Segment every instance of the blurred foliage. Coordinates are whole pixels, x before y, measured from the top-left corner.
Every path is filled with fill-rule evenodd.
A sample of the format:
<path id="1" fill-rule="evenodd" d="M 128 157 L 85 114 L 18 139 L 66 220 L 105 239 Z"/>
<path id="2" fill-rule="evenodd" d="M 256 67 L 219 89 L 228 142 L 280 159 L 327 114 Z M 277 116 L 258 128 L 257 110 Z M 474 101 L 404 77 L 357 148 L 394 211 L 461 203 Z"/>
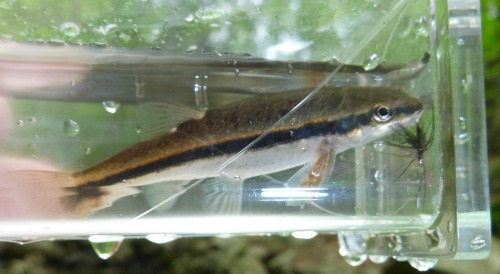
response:
<path id="1" fill-rule="evenodd" d="M 498 155 L 500 152 L 500 142 L 497 142 L 497 137 L 500 132 L 500 119 L 498 116 L 498 111 L 500 108 L 500 96 L 498 96 L 498 92 L 500 89 L 500 48 L 498 45 L 500 34 L 500 0 L 482 0 L 482 17 L 483 39 L 483 46 L 485 69 L 485 84 L 487 112 L 489 135 L 489 148 L 492 155 Z"/>
<path id="2" fill-rule="evenodd" d="M 500 143 L 497 138 L 500 134 L 500 97 L 498 93 L 500 90 L 500 47 L 498 46 L 500 35 L 500 0 L 482 0 L 482 17 L 483 39 L 483 46 L 485 69 L 485 92 L 487 116 L 489 157 L 490 165 L 490 185 L 492 196 L 492 220 L 494 232 L 496 233 L 500 232 L 500 202 L 499 198 L 500 186 Z"/>

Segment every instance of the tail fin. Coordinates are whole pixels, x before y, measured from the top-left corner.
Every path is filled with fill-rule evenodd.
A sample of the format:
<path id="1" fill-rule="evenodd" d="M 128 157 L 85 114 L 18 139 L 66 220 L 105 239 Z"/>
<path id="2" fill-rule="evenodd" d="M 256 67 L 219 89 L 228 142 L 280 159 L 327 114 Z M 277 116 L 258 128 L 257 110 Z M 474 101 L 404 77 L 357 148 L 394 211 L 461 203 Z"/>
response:
<path id="1" fill-rule="evenodd" d="M 33 219 L 74 218 L 85 217 L 99 210 L 110 206 L 116 200 L 122 197 L 138 193 L 138 189 L 126 187 L 89 187 L 75 186 L 74 179 L 70 174 L 50 171 L 37 171 L 14 171 L 0 174 L 0 218 L 9 219 Z"/>

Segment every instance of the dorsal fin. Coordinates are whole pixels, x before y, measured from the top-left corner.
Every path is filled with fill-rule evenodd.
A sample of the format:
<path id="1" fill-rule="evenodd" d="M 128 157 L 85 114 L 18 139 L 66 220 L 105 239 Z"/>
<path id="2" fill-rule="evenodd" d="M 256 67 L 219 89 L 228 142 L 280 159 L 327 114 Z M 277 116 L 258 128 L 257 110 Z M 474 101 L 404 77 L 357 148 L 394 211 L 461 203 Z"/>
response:
<path id="1" fill-rule="evenodd" d="M 201 119 L 204 115 L 204 111 L 196 109 L 183 105 L 175 103 L 155 102 L 147 102 L 139 105 L 137 111 L 137 118 L 143 139 L 148 139 L 169 131 L 173 132 L 179 124 L 192 119 Z"/>

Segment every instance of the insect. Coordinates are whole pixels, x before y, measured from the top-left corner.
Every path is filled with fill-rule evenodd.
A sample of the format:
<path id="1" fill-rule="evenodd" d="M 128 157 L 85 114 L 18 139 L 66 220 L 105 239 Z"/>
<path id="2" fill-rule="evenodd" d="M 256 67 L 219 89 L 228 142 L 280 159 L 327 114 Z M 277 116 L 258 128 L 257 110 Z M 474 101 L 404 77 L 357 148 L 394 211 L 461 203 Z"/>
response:
<path id="1" fill-rule="evenodd" d="M 426 151 L 431 147 L 434 137 L 434 132 L 435 130 L 433 120 L 424 128 L 420 119 L 413 128 L 409 127 L 399 126 L 389 143 L 390 145 L 401 148 L 408 152 L 407 155 L 402 155 L 413 157 L 410 161 L 405 164 L 403 170 L 400 174 L 394 181 L 397 181 L 416 161 L 422 173 L 420 175 L 417 202 L 417 207 L 419 208 L 423 207 L 423 202 L 425 198 L 426 191 L 425 182 L 424 153 Z"/>
<path id="2" fill-rule="evenodd" d="M 119 198 L 138 193 L 137 187 L 166 181 L 171 190 L 160 193 L 164 197 L 179 195 L 190 181 L 205 178 L 210 180 L 204 183 L 223 190 L 227 188 L 241 190 L 243 181 L 248 178 L 280 171 L 303 165 L 308 167 L 308 171 L 292 176 L 293 180 L 287 185 L 304 188 L 321 186 L 331 175 L 336 155 L 348 149 L 365 144 L 392 133 L 396 127 L 402 129 L 415 123 L 421 115 L 423 105 L 421 100 L 406 93 L 402 90 L 382 87 L 324 87 L 311 97 L 309 88 L 256 96 L 207 111 L 196 110 L 182 105 L 159 103 L 147 103 L 143 105 L 156 129 L 153 137 L 132 146 L 90 168 L 72 173 L 29 171 L 14 172 L 12 176 L 19 187 L 25 187 L 34 202 L 49 206 L 52 215 L 63 216 L 86 216 L 110 205 Z M 214 191 L 215 195 L 207 195 L 205 204 L 219 213 L 224 212 L 227 208 L 238 209 L 238 195 L 224 191 Z"/>

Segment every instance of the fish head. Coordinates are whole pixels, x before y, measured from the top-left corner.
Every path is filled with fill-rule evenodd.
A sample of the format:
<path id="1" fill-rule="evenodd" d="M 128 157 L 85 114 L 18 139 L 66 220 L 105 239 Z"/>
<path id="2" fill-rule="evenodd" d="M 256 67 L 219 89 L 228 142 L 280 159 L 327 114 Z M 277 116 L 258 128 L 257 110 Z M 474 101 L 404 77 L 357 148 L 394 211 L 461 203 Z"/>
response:
<path id="1" fill-rule="evenodd" d="M 339 137 L 343 139 L 343 143 L 349 142 L 348 147 L 352 147 L 366 144 L 388 135 L 396 131 L 402 127 L 408 127 L 417 123 L 423 111 L 423 102 L 418 98 L 410 95 L 402 90 L 390 89 L 368 89 L 358 94 L 356 101 L 359 107 L 359 111 L 355 114 L 342 119 L 337 125 L 337 132 Z"/>

